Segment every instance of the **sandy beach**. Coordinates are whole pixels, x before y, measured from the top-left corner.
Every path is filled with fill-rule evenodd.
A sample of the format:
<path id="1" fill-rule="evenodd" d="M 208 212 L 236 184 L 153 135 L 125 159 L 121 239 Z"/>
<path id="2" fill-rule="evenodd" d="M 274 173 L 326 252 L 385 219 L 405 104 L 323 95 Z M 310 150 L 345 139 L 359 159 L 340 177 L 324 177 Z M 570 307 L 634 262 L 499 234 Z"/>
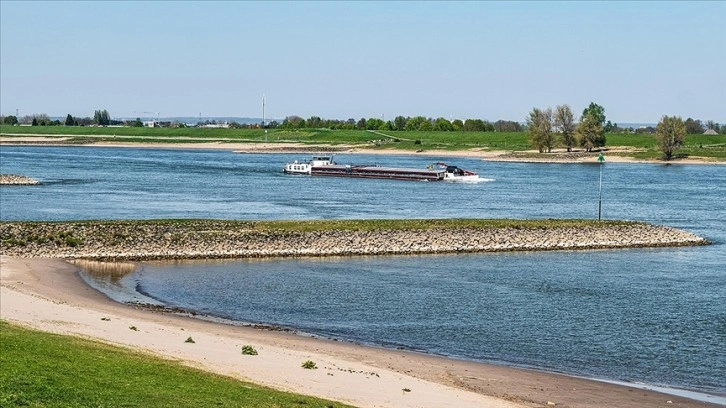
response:
<path id="1" fill-rule="evenodd" d="M 179 360 L 188 365 L 283 390 L 318 396 L 362 407 L 536 407 L 558 406 L 565 407 L 660 407 L 665 406 L 688 407 L 719 406 L 651 390 L 613 384 L 551 373 L 470 362 L 399 350 L 389 350 L 253 327 L 241 327 L 148 310 L 114 302 L 85 284 L 77 273 L 77 267 L 63 260 L 44 258 L 14 258 L 2 255 L 0 259 L 0 319 L 47 331 L 94 339 Z M 240 351 L 242 345 L 251 345 L 259 351 L 259 356 L 243 356 Z M 305 360 L 313 360 L 320 369 L 306 370 L 299 367 Z M 196 344 L 188 344 L 183 341 L 191 335 Z M 138 331 L 129 330 L 130 325 L 137 327 Z"/>

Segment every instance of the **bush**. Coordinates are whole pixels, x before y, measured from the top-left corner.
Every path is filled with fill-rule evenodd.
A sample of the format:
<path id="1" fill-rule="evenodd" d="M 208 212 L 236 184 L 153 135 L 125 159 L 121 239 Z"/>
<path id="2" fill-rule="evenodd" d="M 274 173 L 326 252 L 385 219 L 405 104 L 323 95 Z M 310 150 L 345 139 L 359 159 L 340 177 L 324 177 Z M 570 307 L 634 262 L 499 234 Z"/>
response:
<path id="1" fill-rule="evenodd" d="M 246 345 L 242 347 L 242 354 L 245 355 L 258 355 L 258 353 L 253 347 L 249 345 Z"/>
<path id="2" fill-rule="evenodd" d="M 191 336 L 189 337 L 185 340 L 185 343 L 195 343 L 195 342 L 192 338 Z"/>
<path id="3" fill-rule="evenodd" d="M 309 360 L 308 360 L 303 363 L 302 363 L 301 367 L 305 369 L 317 369 L 317 367 L 316 365 L 313 361 Z"/>

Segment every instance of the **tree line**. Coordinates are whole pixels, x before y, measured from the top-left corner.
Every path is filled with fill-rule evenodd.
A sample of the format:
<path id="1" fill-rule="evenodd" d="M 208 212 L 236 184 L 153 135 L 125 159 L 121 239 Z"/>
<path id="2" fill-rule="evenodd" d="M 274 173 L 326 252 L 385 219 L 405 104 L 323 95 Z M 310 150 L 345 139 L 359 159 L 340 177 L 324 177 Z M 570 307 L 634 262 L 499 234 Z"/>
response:
<path id="1" fill-rule="evenodd" d="M 480 119 L 458 119 L 434 118 L 421 116 L 405 117 L 400 115 L 389 121 L 379 118 L 366 118 L 341 120 L 333 119 L 324 119 L 318 116 L 312 116 L 307 119 L 294 115 L 288 116 L 280 123 L 275 120 L 260 125 L 264 128 L 288 130 L 313 129 L 348 130 L 408 131 L 481 132 L 532 132 L 533 147 L 549 151 L 556 138 L 552 133 L 559 135 L 561 143 L 570 149 L 580 143 L 584 148 L 591 149 L 605 144 L 604 133 L 641 133 L 656 134 L 656 128 L 651 126 L 642 128 L 623 128 L 605 118 L 603 107 L 592 102 L 585 110 L 577 123 L 568 105 L 557 106 L 554 111 L 550 108 L 542 109 L 536 108 L 528 114 L 524 124 L 515 121 L 499 120 L 492 122 Z M 0 117 L 0 122 L 8 125 L 59 126 L 117 126 L 144 127 L 143 123 L 140 119 L 119 121 L 112 118 L 106 109 L 94 111 L 93 117 L 75 117 L 68 113 L 64 122 L 57 119 L 53 120 L 46 114 L 25 115 L 22 119 L 12 115 Z M 687 134 L 700 134 L 710 129 L 720 134 L 726 134 L 726 123 L 722 126 L 712 120 L 704 121 L 687 118 L 684 122 Z M 259 128 L 260 124 L 240 124 L 232 121 L 229 128 Z M 184 124 L 176 124 L 180 128 Z"/>
<path id="2" fill-rule="evenodd" d="M 142 127 L 144 123 L 139 119 L 123 121 L 111 119 L 111 117 L 107 110 L 95 110 L 93 118 L 89 117 L 75 117 L 70 114 L 68 114 L 63 122 L 58 119 L 53 120 L 46 114 L 37 114 L 27 115 L 21 118 L 11 115 L 1 117 L 0 122 L 7 125 L 16 125 L 47 126 L 113 126 L 111 125 L 119 126 Z"/>
<path id="3" fill-rule="evenodd" d="M 591 101 L 580 117 L 579 123 L 575 124 L 571 108 L 567 105 L 558 105 L 554 111 L 550 108 L 542 109 L 534 107 L 527 117 L 527 130 L 531 146 L 541 153 L 550 153 L 553 147 L 558 143 L 566 147 L 569 153 L 578 144 L 590 153 L 594 148 L 605 146 L 607 129 L 618 129 L 617 125 L 609 126 L 606 122 L 605 111 L 603 107 Z M 710 129 L 717 133 L 725 128 L 712 121 L 708 121 L 705 126 L 701 122 L 689 118 L 684 121 L 681 117 L 664 115 L 652 131 L 663 155 L 663 160 L 670 160 L 675 157 L 675 152 L 685 144 L 685 135 L 690 134 L 701 134 Z"/>
<path id="4" fill-rule="evenodd" d="M 565 146 L 569 153 L 578 144 L 589 152 L 595 148 L 605 146 L 606 140 L 606 120 L 604 107 L 592 102 L 585 108 L 579 119 L 579 123 L 576 124 L 574 114 L 568 105 L 558 105 L 554 111 L 549 107 L 545 109 L 535 108 L 530 112 L 526 120 L 527 128 L 531 145 L 541 153 L 550 152 L 557 142 Z M 609 125 L 611 131 L 613 126 Z"/>
<path id="5" fill-rule="evenodd" d="M 381 118 L 361 118 L 357 120 L 352 118 L 346 120 L 326 119 L 316 116 L 305 119 L 299 116 L 294 115 L 285 117 L 281 125 L 274 121 L 264 125 L 265 127 L 289 130 L 313 129 L 348 130 L 408 131 L 468 131 L 487 132 L 491 131 L 512 132 L 519 132 L 524 129 L 520 123 L 512 121 L 499 120 L 493 123 L 479 119 L 455 119 L 451 120 L 441 117 L 435 119 L 422 116 L 407 117 L 397 116 L 392 120 L 386 121 Z"/>

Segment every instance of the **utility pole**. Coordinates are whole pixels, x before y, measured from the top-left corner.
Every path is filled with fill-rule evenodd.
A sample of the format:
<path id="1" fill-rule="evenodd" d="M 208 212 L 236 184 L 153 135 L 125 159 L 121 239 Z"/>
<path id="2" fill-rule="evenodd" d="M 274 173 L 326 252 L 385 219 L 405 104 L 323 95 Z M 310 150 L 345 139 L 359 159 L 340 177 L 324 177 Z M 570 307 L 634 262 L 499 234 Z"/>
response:
<path id="1" fill-rule="evenodd" d="M 600 153 L 597 159 L 600 164 L 599 167 L 600 167 L 599 172 L 599 193 L 598 214 L 598 221 L 601 221 L 602 215 L 602 176 L 603 166 L 605 159 L 604 154 Z"/>

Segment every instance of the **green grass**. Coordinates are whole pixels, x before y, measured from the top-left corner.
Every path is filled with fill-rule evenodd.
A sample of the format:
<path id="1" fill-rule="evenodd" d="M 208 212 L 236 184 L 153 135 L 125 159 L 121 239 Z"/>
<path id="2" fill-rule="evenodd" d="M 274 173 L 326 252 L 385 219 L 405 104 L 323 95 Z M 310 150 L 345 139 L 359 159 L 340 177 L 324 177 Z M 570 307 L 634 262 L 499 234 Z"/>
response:
<path id="1" fill-rule="evenodd" d="M 0 407 L 212 407 L 342 407 L 346 405 L 310 397 L 277 391 L 184 366 L 180 363 L 125 349 L 79 338 L 45 333 L 20 327 L 0 320 Z M 289 367 L 294 370 L 300 367 Z"/>
<path id="2" fill-rule="evenodd" d="M 71 138 L 63 143 L 88 143 L 102 141 L 149 143 L 197 143 L 201 142 L 244 143 L 268 142 L 340 145 L 359 145 L 381 150 L 396 148 L 409 151 L 436 150 L 461 151 L 471 149 L 503 150 L 517 152 L 531 149 L 526 132 L 453 132 L 383 131 L 376 133 L 354 130 L 307 129 L 298 131 L 271 129 L 266 133 L 261 129 L 180 128 L 80 127 L 50 126 L 41 127 L 0 125 L 0 135 L 10 140 L 14 137 L 7 134 L 38 134 Z M 658 159 L 661 155 L 654 135 L 608 133 L 606 148 L 619 147 L 630 147 L 639 151 L 616 154 L 643 159 Z M 686 144 L 678 153 L 687 157 L 695 156 L 726 160 L 726 135 L 687 135 Z M 557 144 L 555 148 L 564 148 Z"/>
<path id="3" fill-rule="evenodd" d="M 10 240 L 26 243 L 33 242 L 44 242 L 54 240 L 61 244 L 66 241 L 57 241 L 56 237 L 60 235 L 71 237 L 93 228 L 108 232 L 113 228 L 130 232 L 137 228 L 152 227 L 202 231 L 209 234 L 222 233 L 227 230 L 250 230 L 258 232 L 307 232 L 341 230 L 370 231 L 383 230 L 421 230 L 471 228 L 476 229 L 504 228 L 525 229 L 540 229 L 574 227 L 591 227 L 633 224 L 634 222 L 612 220 L 606 221 L 567 219 L 535 219 L 527 220 L 505 219 L 368 219 L 346 220 L 294 220 L 260 221 L 210 220 L 198 219 L 159 219 L 157 220 L 108 220 L 58 221 L 0 221 L 0 239 L 5 245 Z M 10 230 L 11 225 L 20 226 L 25 236 L 16 236 Z M 103 235 L 107 240 L 114 237 L 108 234 Z"/>

